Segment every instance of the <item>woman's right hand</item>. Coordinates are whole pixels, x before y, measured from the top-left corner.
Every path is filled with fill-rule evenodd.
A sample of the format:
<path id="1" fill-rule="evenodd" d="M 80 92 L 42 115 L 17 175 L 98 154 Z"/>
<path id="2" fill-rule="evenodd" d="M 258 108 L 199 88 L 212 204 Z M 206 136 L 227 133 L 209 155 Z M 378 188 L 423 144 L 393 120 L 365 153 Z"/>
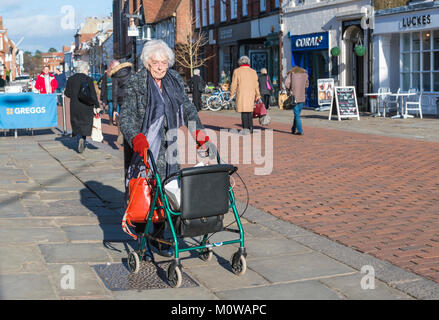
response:
<path id="1" fill-rule="evenodd" d="M 147 139 L 143 133 L 139 133 L 139 134 L 135 136 L 132 142 L 133 146 L 133 151 L 137 153 L 142 157 L 144 156 L 144 154 L 145 150 L 149 149 L 149 144 L 147 140 Z"/>

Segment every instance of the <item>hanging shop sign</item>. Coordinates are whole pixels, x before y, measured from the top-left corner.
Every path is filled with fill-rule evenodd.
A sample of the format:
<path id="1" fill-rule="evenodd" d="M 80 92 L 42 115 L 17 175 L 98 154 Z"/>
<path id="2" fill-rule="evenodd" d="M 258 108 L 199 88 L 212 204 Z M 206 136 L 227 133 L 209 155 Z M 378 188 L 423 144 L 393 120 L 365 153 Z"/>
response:
<path id="1" fill-rule="evenodd" d="M 329 35 L 327 31 L 322 33 L 318 33 L 302 35 L 296 35 L 290 36 L 291 44 L 291 50 L 294 51 L 324 50 L 329 48 Z"/>

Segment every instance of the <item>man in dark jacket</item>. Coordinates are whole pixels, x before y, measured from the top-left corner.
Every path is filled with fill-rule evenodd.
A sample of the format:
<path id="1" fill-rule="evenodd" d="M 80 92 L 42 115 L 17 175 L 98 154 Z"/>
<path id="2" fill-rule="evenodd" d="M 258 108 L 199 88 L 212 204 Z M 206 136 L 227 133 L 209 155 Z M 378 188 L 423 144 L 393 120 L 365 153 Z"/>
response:
<path id="1" fill-rule="evenodd" d="M 205 84 L 203 79 L 201 78 L 199 69 L 196 69 L 193 71 L 194 75 L 190 81 L 190 85 L 192 92 L 192 97 L 193 103 L 196 107 L 197 111 L 201 111 L 201 95 L 203 91 L 204 93 Z"/>
<path id="2" fill-rule="evenodd" d="M 57 80 L 58 84 L 58 86 L 56 90 L 57 96 L 58 105 L 62 105 L 62 93 L 64 92 L 66 85 L 67 80 L 64 72 L 61 72 L 60 67 L 57 67 L 55 71 L 55 79 Z"/>

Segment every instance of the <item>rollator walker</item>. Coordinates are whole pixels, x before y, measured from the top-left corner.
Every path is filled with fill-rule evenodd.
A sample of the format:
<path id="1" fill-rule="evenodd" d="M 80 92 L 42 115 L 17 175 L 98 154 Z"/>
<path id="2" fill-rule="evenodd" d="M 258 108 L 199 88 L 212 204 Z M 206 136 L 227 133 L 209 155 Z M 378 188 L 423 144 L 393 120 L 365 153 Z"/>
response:
<path id="1" fill-rule="evenodd" d="M 230 184 L 230 176 L 236 172 L 238 168 L 229 164 L 222 164 L 218 152 L 216 152 L 217 164 L 197 167 L 184 168 L 160 181 L 155 161 L 152 151 L 148 150 L 147 155 L 152 167 L 151 176 L 155 180 L 153 200 L 146 221 L 146 226 L 143 233 L 138 233 L 139 246 L 137 251 L 131 251 L 128 256 L 128 266 L 131 273 L 138 273 L 140 264 L 148 249 L 152 253 L 147 240 L 170 245 L 174 250 L 173 262 L 169 266 L 167 270 L 167 279 L 171 287 L 178 288 L 182 283 L 182 268 L 180 254 L 187 251 L 198 251 L 200 258 L 204 261 L 209 261 L 213 254 L 213 248 L 226 245 L 239 244 L 239 248 L 230 259 L 232 271 L 237 275 L 243 275 L 246 271 L 246 252 L 244 244 L 244 233 L 239 215 L 236 206 L 234 193 Z M 152 222 L 153 212 L 158 209 L 165 209 L 165 220 L 172 234 L 172 238 L 168 240 L 154 237 L 152 232 L 149 232 Z M 173 211 L 168 197 L 164 191 L 164 186 L 172 179 L 178 179 L 181 187 L 181 199 L 179 211 Z M 209 235 L 224 231 L 239 234 L 239 239 L 213 243 L 209 242 Z M 232 209 L 238 228 L 234 229 L 223 226 L 224 215 L 228 213 Z M 201 240 L 194 245 L 182 248 L 181 244 L 184 238 L 202 236 Z"/>

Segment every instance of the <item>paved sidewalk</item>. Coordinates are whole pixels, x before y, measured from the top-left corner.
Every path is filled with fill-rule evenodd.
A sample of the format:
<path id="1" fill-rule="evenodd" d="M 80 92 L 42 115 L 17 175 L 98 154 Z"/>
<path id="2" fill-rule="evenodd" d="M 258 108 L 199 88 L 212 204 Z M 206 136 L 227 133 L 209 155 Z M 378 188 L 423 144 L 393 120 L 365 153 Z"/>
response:
<path id="1" fill-rule="evenodd" d="M 104 144 L 89 145 L 83 154 L 77 154 L 73 140 L 55 134 L 38 136 L 0 137 L 0 261 L 0 299 L 224 299 L 229 300 L 252 299 L 433 299 L 439 298 L 439 285 L 418 275 L 403 270 L 393 265 L 330 240 L 255 208 L 252 203 L 243 220 L 248 254 L 248 268 L 245 275 L 238 277 L 231 272 L 227 261 L 236 248 L 229 246 L 215 248 L 214 259 L 207 263 L 194 256 L 183 258 L 184 271 L 199 285 L 195 287 L 175 289 L 133 290 L 110 291 L 96 274 L 94 266 L 98 264 L 117 265 L 124 261 L 133 243 L 120 229 L 120 222 L 123 211 L 120 205 L 123 194 L 123 164 L 120 152 Z M 375 273 L 375 289 L 364 290 L 361 286 L 364 275 L 360 271 L 363 266 L 372 266 Z M 64 277 L 68 272 L 65 266 L 72 266 L 75 274 L 74 289 L 62 289 Z M 226 240 L 219 233 L 212 241 Z"/>

